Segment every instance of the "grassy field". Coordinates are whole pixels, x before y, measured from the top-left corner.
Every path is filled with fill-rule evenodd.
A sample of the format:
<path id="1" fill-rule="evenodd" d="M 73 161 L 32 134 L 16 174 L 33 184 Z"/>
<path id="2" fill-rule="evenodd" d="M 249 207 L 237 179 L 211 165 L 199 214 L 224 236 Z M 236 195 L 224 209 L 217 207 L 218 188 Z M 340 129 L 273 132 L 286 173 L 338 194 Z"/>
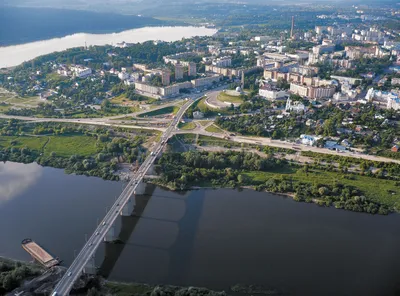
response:
<path id="1" fill-rule="evenodd" d="M 88 156 L 95 154 L 97 151 L 95 138 L 83 135 L 65 135 L 61 136 L 50 136 L 49 141 L 44 150 L 45 156 L 53 152 L 58 156 L 65 157 L 69 157 L 73 155 Z"/>
<path id="2" fill-rule="evenodd" d="M 196 124 L 192 122 L 187 122 L 185 123 L 180 123 L 178 124 L 178 128 L 184 130 L 191 130 L 196 128 Z"/>
<path id="3" fill-rule="evenodd" d="M 206 131 L 214 133 L 223 133 L 224 131 L 217 126 L 213 124 L 211 125 L 205 129 Z"/>
<path id="4" fill-rule="evenodd" d="M 228 94 L 224 92 L 220 92 L 218 95 L 217 99 L 220 101 L 224 102 L 237 103 L 243 103 L 243 99 L 239 96 L 233 96 Z"/>
<path id="5" fill-rule="evenodd" d="M 20 137 L 14 137 L 14 143 L 13 147 L 19 148 L 26 147 L 27 147 L 32 150 L 41 151 L 44 146 L 48 140 L 48 136 L 37 136 L 39 137 L 31 136 L 22 136 Z"/>
<path id="6" fill-rule="evenodd" d="M 18 137 L 14 136 L 0 136 L 0 147 L 4 148 L 9 147 L 21 148 L 26 147 L 32 150 L 38 151 L 42 151 L 43 147 L 45 155 L 55 151 L 57 156 L 68 157 L 72 155 L 90 156 L 97 153 L 96 138 L 84 135 L 61 135 L 59 136 L 22 136 Z"/>
<path id="7" fill-rule="evenodd" d="M 150 117 L 163 115 L 170 114 L 176 114 L 179 110 L 180 108 L 177 106 L 169 106 L 160 109 L 148 112 L 138 115 L 138 117 Z"/>
<path id="8" fill-rule="evenodd" d="M 110 100 L 110 103 L 115 104 L 121 104 L 131 102 L 128 98 L 126 98 L 124 94 L 121 94 L 121 95 L 114 97 Z"/>
<path id="9" fill-rule="evenodd" d="M 45 154 L 48 154 L 52 152 L 55 152 L 57 156 L 68 157 L 72 155 L 90 156 L 97 153 L 96 142 L 96 138 L 83 135 L 64 135 L 60 136 L 50 136 L 50 142 L 46 145 L 45 150 Z"/>
<path id="10" fill-rule="evenodd" d="M 344 178 L 342 174 L 337 172 L 315 171 L 310 172 L 307 174 L 301 171 L 293 171 L 286 169 L 285 171 L 277 173 L 278 172 L 267 172 L 255 171 L 246 173 L 247 176 L 252 179 L 255 184 L 265 183 L 269 178 L 278 178 L 283 177 L 290 178 L 294 181 L 309 183 L 313 183 L 316 182 L 320 184 L 332 185 L 336 182 L 346 185 L 354 186 L 362 191 L 365 195 L 373 200 L 391 207 L 394 206 L 398 208 L 400 207 L 400 188 L 396 185 L 396 181 L 379 179 L 371 177 L 355 175 L 351 175 L 352 179 Z M 395 195 L 391 193 L 395 191 Z"/>
<path id="11" fill-rule="evenodd" d="M 204 113 L 205 112 L 208 110 L 211 111 L 211 116 L 217 116 L 218 114 L 225 115 L 230 115 L 233 113 L 225 109 L 214 109 L 209 107 L 205 102 L 205 99 L 207 98 L 202 98 L 204 99 L 199 100 L 193 104 L 193 109 L 196 107 L 198 107 L 200 111 Z"/>

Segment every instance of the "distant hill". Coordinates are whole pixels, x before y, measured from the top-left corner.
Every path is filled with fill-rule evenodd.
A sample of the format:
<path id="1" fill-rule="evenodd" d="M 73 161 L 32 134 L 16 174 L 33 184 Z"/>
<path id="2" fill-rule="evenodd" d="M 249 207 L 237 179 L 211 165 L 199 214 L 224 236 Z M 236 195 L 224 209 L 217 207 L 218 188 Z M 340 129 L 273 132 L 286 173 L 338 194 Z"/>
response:
<path id="1" fill-rule="evenodd" d="M 148 17 L 144 17 L 114 14 L 115 13 L 101 13 L 79 10 L 73 10 L 46 8 L 28 8 L 1 6 L 0 29 L 0 46 L 13 45 L 63 36 L 75 33 L 104 33 L 117 32 L 129 29 L 147 26 L 163 25 L 168 23 L 163 21 Z"/>

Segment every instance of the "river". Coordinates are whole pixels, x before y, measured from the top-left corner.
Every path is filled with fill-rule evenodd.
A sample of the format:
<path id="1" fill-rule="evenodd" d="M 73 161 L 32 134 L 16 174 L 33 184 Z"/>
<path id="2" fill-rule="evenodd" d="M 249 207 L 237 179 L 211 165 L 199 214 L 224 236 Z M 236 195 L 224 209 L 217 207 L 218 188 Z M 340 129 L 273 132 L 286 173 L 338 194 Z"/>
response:
<path id="1" fill-rule="evenodd" d="M 150 40 L 159 40 L 168 42 L 196 36 L 210 36 L 216 33 L 218 30 L 203 27 L 183 26 L 177 26 L 175 27 L 147 27 L 129 30 L 118 33 L 102 34 L 95 34 L 79 33 L 63 37 L 11 46 L 0 47 L 0 68 L 16 66 L 25 61 L 28 61 L 36 57 L 58 51 L 62 51 L 70 48 L 95 45 L 112 45 L 124 41 L 128 43 L 133 43 L 142 42 Z"/>
<path id="2" fill-rule="evenodd" d="M 120 237 L 127 244 L 103 244 L 96 253 L 96 264 L 101 267 L 100 273 L 113 280 L 171 284 L 190 286 L 202 286 L 218 290 L 227 290 L 236 283 L 261 285 L 267 290 L 277 290 L 286 295 L 396 295 L 400 290 L 400 215 L 378 216 L 319 207 L 313 204 L 297 203 L 289 198 L 248 190 L 241 191 L 228 189 L 200 190 L 183 193 L 172 192 L 148 184 L 146 195 L 137 197 L 135 211 L 137 216 L 119 218 L 116 227 Z M 121 190 L 123 183 L 106 181 L 97 178 L 64 174 L 63 170 L 7 162 L 0 165 L 0 255 L 22 260 L 30 259 L 20 245 L 21 240 L 29 237 L 38 242 L 68 265 L 84 242 L 85 234 L 90 234 L 95 227 L 96 220 L 105 214 L 105 208 L 110 205 Z"/>

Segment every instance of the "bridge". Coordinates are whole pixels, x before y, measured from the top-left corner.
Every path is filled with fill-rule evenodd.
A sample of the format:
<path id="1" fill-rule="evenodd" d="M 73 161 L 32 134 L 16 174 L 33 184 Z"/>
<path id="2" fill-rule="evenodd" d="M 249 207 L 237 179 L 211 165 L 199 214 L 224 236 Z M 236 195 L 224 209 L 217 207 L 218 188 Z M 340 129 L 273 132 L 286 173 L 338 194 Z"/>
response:
<path id="1" fill-rule="evenodd" d="M 75 282 L 86 269 L 95 269 L 93 262 L 94 254 L 101 243 L 105 240 L 112 240 L 114 236 L 114 222 L 120 214 L 129 214 L 129 207 L 132 203 L 131 196 L 134 194 L 140 194 L 144 189 L 144 185 L 142 181 L 146 173 L 153 164 L 157 157 L 163 149 L 175 128 L 188 108 L 196 100 L 189 99 L 180 109 L 169 126 L 162 135 L 160 140 L 153 149 L 149 156 L 145 160 L 137 171 L 133 174 L 131 179 L 120 195 L 85 244 L 68 269 L 64 275 L 55 287 L 52 294 L 54 296 L 63 295 L 68 295 L 72 288 Z"/>

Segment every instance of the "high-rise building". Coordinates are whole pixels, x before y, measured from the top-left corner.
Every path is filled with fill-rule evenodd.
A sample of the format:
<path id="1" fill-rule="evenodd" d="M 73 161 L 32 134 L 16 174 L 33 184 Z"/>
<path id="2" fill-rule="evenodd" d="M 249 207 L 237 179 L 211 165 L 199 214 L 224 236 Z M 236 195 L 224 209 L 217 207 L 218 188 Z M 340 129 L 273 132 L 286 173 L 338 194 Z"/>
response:
<path id="1" fill-rule="evenodd" d="M 176 64 L 175 67 L 175 80 L 178 80 L 183 79 L 183 65 L 181 64 Z"/>
<path id="2" fill-rule="evenodd" d="M 193 76 L 191 77 L 197 76 L 197 74 L 196 63 L 192 62 L 190 62 L 188 68 L 188 76 Z"/>
<path id="3" fill-rule="evenodd" d="M 165 87 L 166 86 L 170 84 L 170 71 L 168 70 L 163 70 L 162 73 L 162 83 Z"/>

